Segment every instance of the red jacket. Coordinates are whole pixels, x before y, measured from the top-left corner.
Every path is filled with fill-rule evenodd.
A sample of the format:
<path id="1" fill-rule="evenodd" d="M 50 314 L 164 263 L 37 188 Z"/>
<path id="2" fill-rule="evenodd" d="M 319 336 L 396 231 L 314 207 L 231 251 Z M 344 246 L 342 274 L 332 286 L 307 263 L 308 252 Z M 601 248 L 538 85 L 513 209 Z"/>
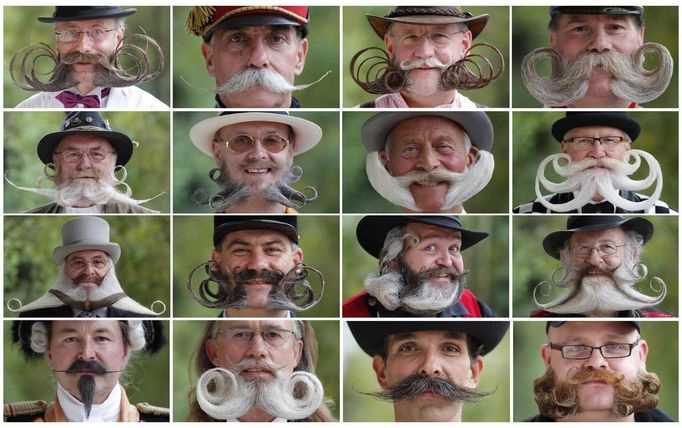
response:
<path id="1" fill-rule="evenodd" d="M 458 302 L 436 316 L 450 316 L 467 318 L 474 317 L 493 317 L 496 315 L 486 305 L 477 299 L 471 290 L 465 288 Z M 367 291 L 364 291 L 352 296 L 343 302 L 342 313 L 343 317 L 378 317 L 380 302 L 373 305 L 370 304 L 370 296 Z M 406 316 L 404 315 L 392 315 L 395 316 Z"/>

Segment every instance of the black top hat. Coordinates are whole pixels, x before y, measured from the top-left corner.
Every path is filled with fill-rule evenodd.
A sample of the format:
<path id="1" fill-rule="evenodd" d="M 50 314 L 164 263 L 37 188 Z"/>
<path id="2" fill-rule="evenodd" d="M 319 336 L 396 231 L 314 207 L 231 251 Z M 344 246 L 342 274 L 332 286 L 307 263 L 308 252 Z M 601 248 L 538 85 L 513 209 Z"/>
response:
<path id="1" fill-rule="evenodd" d="M 643 6 L 550 6 L 550 17 L 559 14 L 579 14 L 624 15 L 643 15 Z"/>
<path id="2" fill-rule="evenodd" d="M 560 250 L 567 239 L 569 239 L 574 232 L 589 231 L 597 231 L 604 230 L 616 227 L 620 227 L 626 231 L 634 231 L 641 235 L 645 244 L 652 237 L 654 230 L 653 224 L 644 218 L 640 217 L 635 217 L 628 219 L 614 215 L 598 215 L 590 216 L 583 215 L 579 216 L 569 216 L 567 220 L 567 230 L 553 232 L 546 236 L 543 241 L 543 248 L 549 255 L 560 260 Z"/>
<path id="3" fill-rule="evenodd" d="M 621 130 L 627 134 L 633 143 L 638 137 L 641 129 L 639 122 L 624 112 L 604 111 L 593 112 L 567 112 L 565 117 L 558 120 L 552 125 L 552 134 L 557 141 L 561 142 L 567 132 L 578 127 L 597 126 L 604 126 L 616 128 Z"/>
<path id="4" fill-rule="evenodd" d="M 53 162 L 53 153 L 59 143 L 64 137 L 75 134 L 85 134 L 99 136 L 109 141 L 116 151 L 117 155 L 116 166 L 124 166 L 130 160 L 133 150 L 133 144 L 131 139 L 125 134 L 116 131 L 112 131 L 107 121 L 96 111 L 87 111 L 81 110 L 68 112 L 58 132 L 51 133 L 44 136 L 39 142 L 37 148 L 37 153 L 41 161 L 46 164 Z"/>
<path id="5" fill-rule="evenodd" d="M 397 6 L 382 17 L 373 15 L 366 15 L 370 24 L 377 34 L 383 39 L 391 23 L 395 22 L 400 23 L 423 25 L 443 25 L 461 23 L 467 25 L 472 34 L 472 38 L 475 38 L 484 28 L 488 20 L 489 15 L 485 14 L 474 17 L 471 13 L 463 11 L 461 7 L 457 6 Z"/>
<path id="6" fill-rule="evenodd" d="M 432 225 L 448 229 L 460 231 L 462 236 L 461 251 L 465 250 L 482 240 L 486 238 L 489 234 L 485 232 L 470 231 L 463 228 L 458 216 L 366 216 L 360 220 L 356 229 L 356 234 L 358 241 L 365 251 L 378 259 L 387 234 L 393 228 L 411 223 L 420 223 Z"/>
<path id="7" fill-rule="evenodd" d="M 273 216 L 229 215 L 214 215 L 214 224 L 213 243 L 215 248 L 219 247 L 223 239 L 228 233 L 242 230 L 260 230 L 265 229 L 277 231 L 288 237 L 293 242 L 298 244 L 299 238 L 297 227 L 297 216 L 293 215 Z"/>
<path id="8" fill-rule="evenodd" d="M 404 111 L 400 112 L 383 112 L 375 114 L 364 123 L 361 130 L 362 142 L 368 152 L 384 150 L 387 138 L 391 130 L 401 122 L 416 117 L 425 117 L 432 116 L 445 118 L 458 124 L 469 135 L 472 145 L 482 150 L 491 151 L 493 144 L 494 130 L 490 119 L 484 111 Z"/>
<path id="9" fill-rule="evenodd" d="M 370 356 L 379 355 L 385 352 L 386 337 L 392 334 L 399 333 L 421 331 L 440 330 L 465 333 L 481 346 L 479 355 L 485 355 L 495 348 L 503 338 L 509 327 L 509 321 L 490 321 L 486 320 L 470 321 L 451 320 L 449 321 L 348 321 L 348 325 L 357 343 Z"/>
<path id="10" fill-rule="evenodd" d="M 562 325 L 568 321 L 548 321 L 546 324 L 546 333 L 548 333 L 550 327 L 554 328 L 558 328 Z M 630 321 L 622 321 L 625 322 L 630 322 L 635 328 L 638 332 L 641 332 L 640 322 L 636 320 L 632 320 Z"/>
<path id="11" fill-rule="evenodd" d="M 105 18 L 116 18 L 128 16 L 137 12 L 137 9 L 132 8 L 128 9 L 123 9 L 119 6 L 55 6 L 55 10 L 52 16 L 42 16 L 38 17 L 38 21 L 45 23 L 51 23 L 63 21 L 75 21 L 96 19 Z"/>
<path id="12" fill-rule="evenodd" d="M 12 342 L 19 347 L 25 358 L 30 359 L 40 358 L 43 354 L 34 351 L 31 347 L 31 340 L 32 330 L 34 323 L 39 322 L 49 323 L 54 320 L 17 320 L 12 322 Z M 154 320 L 142 320 L 145 338 L 145 346 L 143 350 L 149 354 L 153 354 L 157 352 L 167 344 L 165 329 L 163 322 Z M 77 322 L 88 322 L 88 319 L 81 319 Z"/>

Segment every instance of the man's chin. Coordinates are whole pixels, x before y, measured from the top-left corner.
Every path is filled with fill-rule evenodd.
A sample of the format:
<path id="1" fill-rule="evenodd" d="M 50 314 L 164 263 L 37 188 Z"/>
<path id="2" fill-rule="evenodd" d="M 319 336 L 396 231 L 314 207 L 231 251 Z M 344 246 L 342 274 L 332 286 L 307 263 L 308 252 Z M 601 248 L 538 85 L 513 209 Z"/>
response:
<path id="1" fill-rule="evenodd" d="M 223 102 L 231 108 L 288 108 L 290 105 L 285 102 L 290 94 L 274 93 L 260 86 L 254 86 L 244 91 L 219 95 Z"/>
<path id="2" fill-rule="evenodd" d="M 438 184 L 424 183 L 427 185 L 414 183 L 409 186 L 410 191 L 418 208 L 419 208 L 425 212 L 436 212 L 441 210 L 444 204 L 449 184 L 443 182 Z"/>

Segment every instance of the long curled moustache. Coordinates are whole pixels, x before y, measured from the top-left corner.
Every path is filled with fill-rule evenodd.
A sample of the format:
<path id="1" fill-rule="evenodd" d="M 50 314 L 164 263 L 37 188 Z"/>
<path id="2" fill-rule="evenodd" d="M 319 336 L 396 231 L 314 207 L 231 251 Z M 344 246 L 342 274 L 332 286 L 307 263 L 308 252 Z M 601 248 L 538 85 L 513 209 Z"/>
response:
<path id="1" fill-rule="evenodd" d="M 484 392 L 471 388 L 458 385 L 448 378 L 435 376 L 433 377 L 421 374 L 415 374 L 410 376 L 382 391 L 365 394 L 384 401 L 395 402 L 412 399 L 428 391 L 439 397 L 451 402 L 476 402 L 490 395 L 490 392 Z"/>
<path id="2" fill-rule="evenodd" d="M 479 89 L 484 87 L 501 76 L 504 71 L 504 59 L 500 51 L 493 45 L 486 43 L 479 43 L 470 47 L 462 59 L 449 66 L 442 72 L 439 86 L 442 91 Z M 388 54 L 384 49 L 376 47 L 370 47 L 359 50 L 352 58 L 350 64 L 350 73 L 353 80 L 365 91 L 372 94 L 386 94 L 399 92 L 409 86 L 408 70 L 403 70 L 391 61 Z M 475 49 L 487 49 L 491 50 L 499 65 L 497 70 L 492 61 L 482 54 L 471 52 Z M 361 58 L 366 54 L 366 58 Z"/>
<path id="3" fill-rule="evenodd" d="M 80 52 L 71 52 L 62 59 L 57 51 L 45 43 L 33 43 L 18 50 L 12 57 L 10 63 L 10 77 L 14 84 L 24 90 L 50 92 L 60 91 L 71 87 L 79 83 L 71 71 L 71 65 L 87 57 L 87 62 L 93 62 L 103 69 L 107 71 L 100 81 L 97 73 L 93 83 L 97 86 L 118 87 L 125 87 L 130 86 L 153 79 L 160 75 L 164 67 L 164 56 L 163 51 L 157 42 L 152 38 L 143 34 L 129 34 L 123 38 L 110 58 L 100 54 L 84 54 Z M 40 72 L 44 67 L 44 60 L 54 64 L 49 72 Z M 140 43 L 141 47 L 133 43 Z M 155 56 L 157 61 L 151 60 Z M 126 63 L 125 68 L 121 63 Z"/>
<path id="4" fill-rule="evenodd" d="M 614 205 L 628 211 L 646 211 L 659 200 L 663 185 L 662 171 L 659 162 L 650 154 L 642 150 L 632 149 L 628 152 L 632 158 L 632 162 L 605 157 L 600 159 L 588 158 L 578 162 L 571 162 L 570 156 L 564 153 L 560 153 L 547 156 L 539 165 L 535 182 L 535 192 L 539 202 L 549 210 L 559 212 L 565 212 L 579 209 L 590 201 L 597 194 Z M 638 202 L 625 199 L 620 195 L 619 190 L 640 191 L 651 187 L 655 181 L 656 186 L 651 196 L 644 200 Z M 556 204 L 550 202 L 549 197 L 543 196 L 540 185 L 552 193 L 559 193 L 572 192 L 574 197 L 566 203 Z M 643 180 L 633 180 L 628 177 L 639 169 L 642 158 L 647 162 L 648 174 Z M 567 179 L 559 184 L 548 179 L 545 172 L 548 164 L 552 164 L 555 173 Z M 599 165 L 609 169 L 611 171 L 588 170 Z"/>
<path id="5" fill-rule="evenodd" d="M 587 52 L 572 60 L 566 57 L 553 48 L 538 48 L 524 57 L 522 64 L 522 77 L 525 85 L 532 96 L 547 106 L 564 106 L 572 104 L 585 96 L 589 88 L 589 78 L 594 67 L 601 66 L 613 75 L 610 85 L 612 93 L 620 98 L 639 103 L 644 103 L 658 98 L 666 89 L 672 77 L 673 71 L 673 58 L 665 46 L 655 43 L 645 43 L 629 57 L 614 51 L 606 53 Z M 536 70 L 537 63 L 546 58 L 550 60 L 552 70 L 550 77 L 542 77 Z M 655 52 L 659 60 L 658 64 L 651 70 L 644 69 L 645 55 L 650 52 Z"/>
<path id="6" fill-rule="evenodd" d="M 238 278 L 232 273 L 223 274 L 212 259 L 195 267 L 188 276 L 187 288 L 194 299 L 206 308 L 241 309 L 247 307 L 247 297 L 244 288 L 238 285 Z M 324 293 L 325 281 L 323 275 L 319 270 L 303 264 L 298 264 L 282 277 L 278 283 L 274 284 L 270 292 L 267 310 L 280 310 L 301 311 L 311 308 L 320 301 Z M 203 266 L 207 277 L 198 284 L 198 295 L 194 290 L 192 279 L 194 274 Z M 319 289 L 316 293 L 309 279 L 311 271 L 319 279 Z"/>

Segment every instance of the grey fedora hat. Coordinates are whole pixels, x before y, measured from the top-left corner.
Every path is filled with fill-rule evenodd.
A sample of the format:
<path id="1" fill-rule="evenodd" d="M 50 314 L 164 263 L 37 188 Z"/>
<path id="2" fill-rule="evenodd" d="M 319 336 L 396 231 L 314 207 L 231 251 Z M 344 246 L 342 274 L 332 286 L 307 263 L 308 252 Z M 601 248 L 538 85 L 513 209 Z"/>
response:
<path id="1" fill-rule="evenodd" d="M 387 137 L 391 130 L 402 121 L 417 117 L 440 117 L 451 120 L 461 126 L 469 136 L 473 145 L 482 150 L 490 151 L 492 149 L 494 133 L 491 121 L 487 114 L 481 111 L 405 111 L 401 112 L 383 112 L 375 114 L 366 121 L 362 127 L 361 133 L 363 145 L 368 152 L 380 151 L 384 149 Z"/>
<path id="2" fill-rule="evenodd" d="M 55 248 L 53 254 L 53 261 L 58 265 L 62 263 L 66 256 L 76 251 L 91 250 L 98 250 L 107 253 L 115 264 L 118 260 L 121 252 L 119 244 L 110 241 L 110 226 L 106 221 L 98 217 L 90 216 L 85 217 L 78 217 L 68 221 L 62 225 L 61 232 L 63 244 Z"/>

